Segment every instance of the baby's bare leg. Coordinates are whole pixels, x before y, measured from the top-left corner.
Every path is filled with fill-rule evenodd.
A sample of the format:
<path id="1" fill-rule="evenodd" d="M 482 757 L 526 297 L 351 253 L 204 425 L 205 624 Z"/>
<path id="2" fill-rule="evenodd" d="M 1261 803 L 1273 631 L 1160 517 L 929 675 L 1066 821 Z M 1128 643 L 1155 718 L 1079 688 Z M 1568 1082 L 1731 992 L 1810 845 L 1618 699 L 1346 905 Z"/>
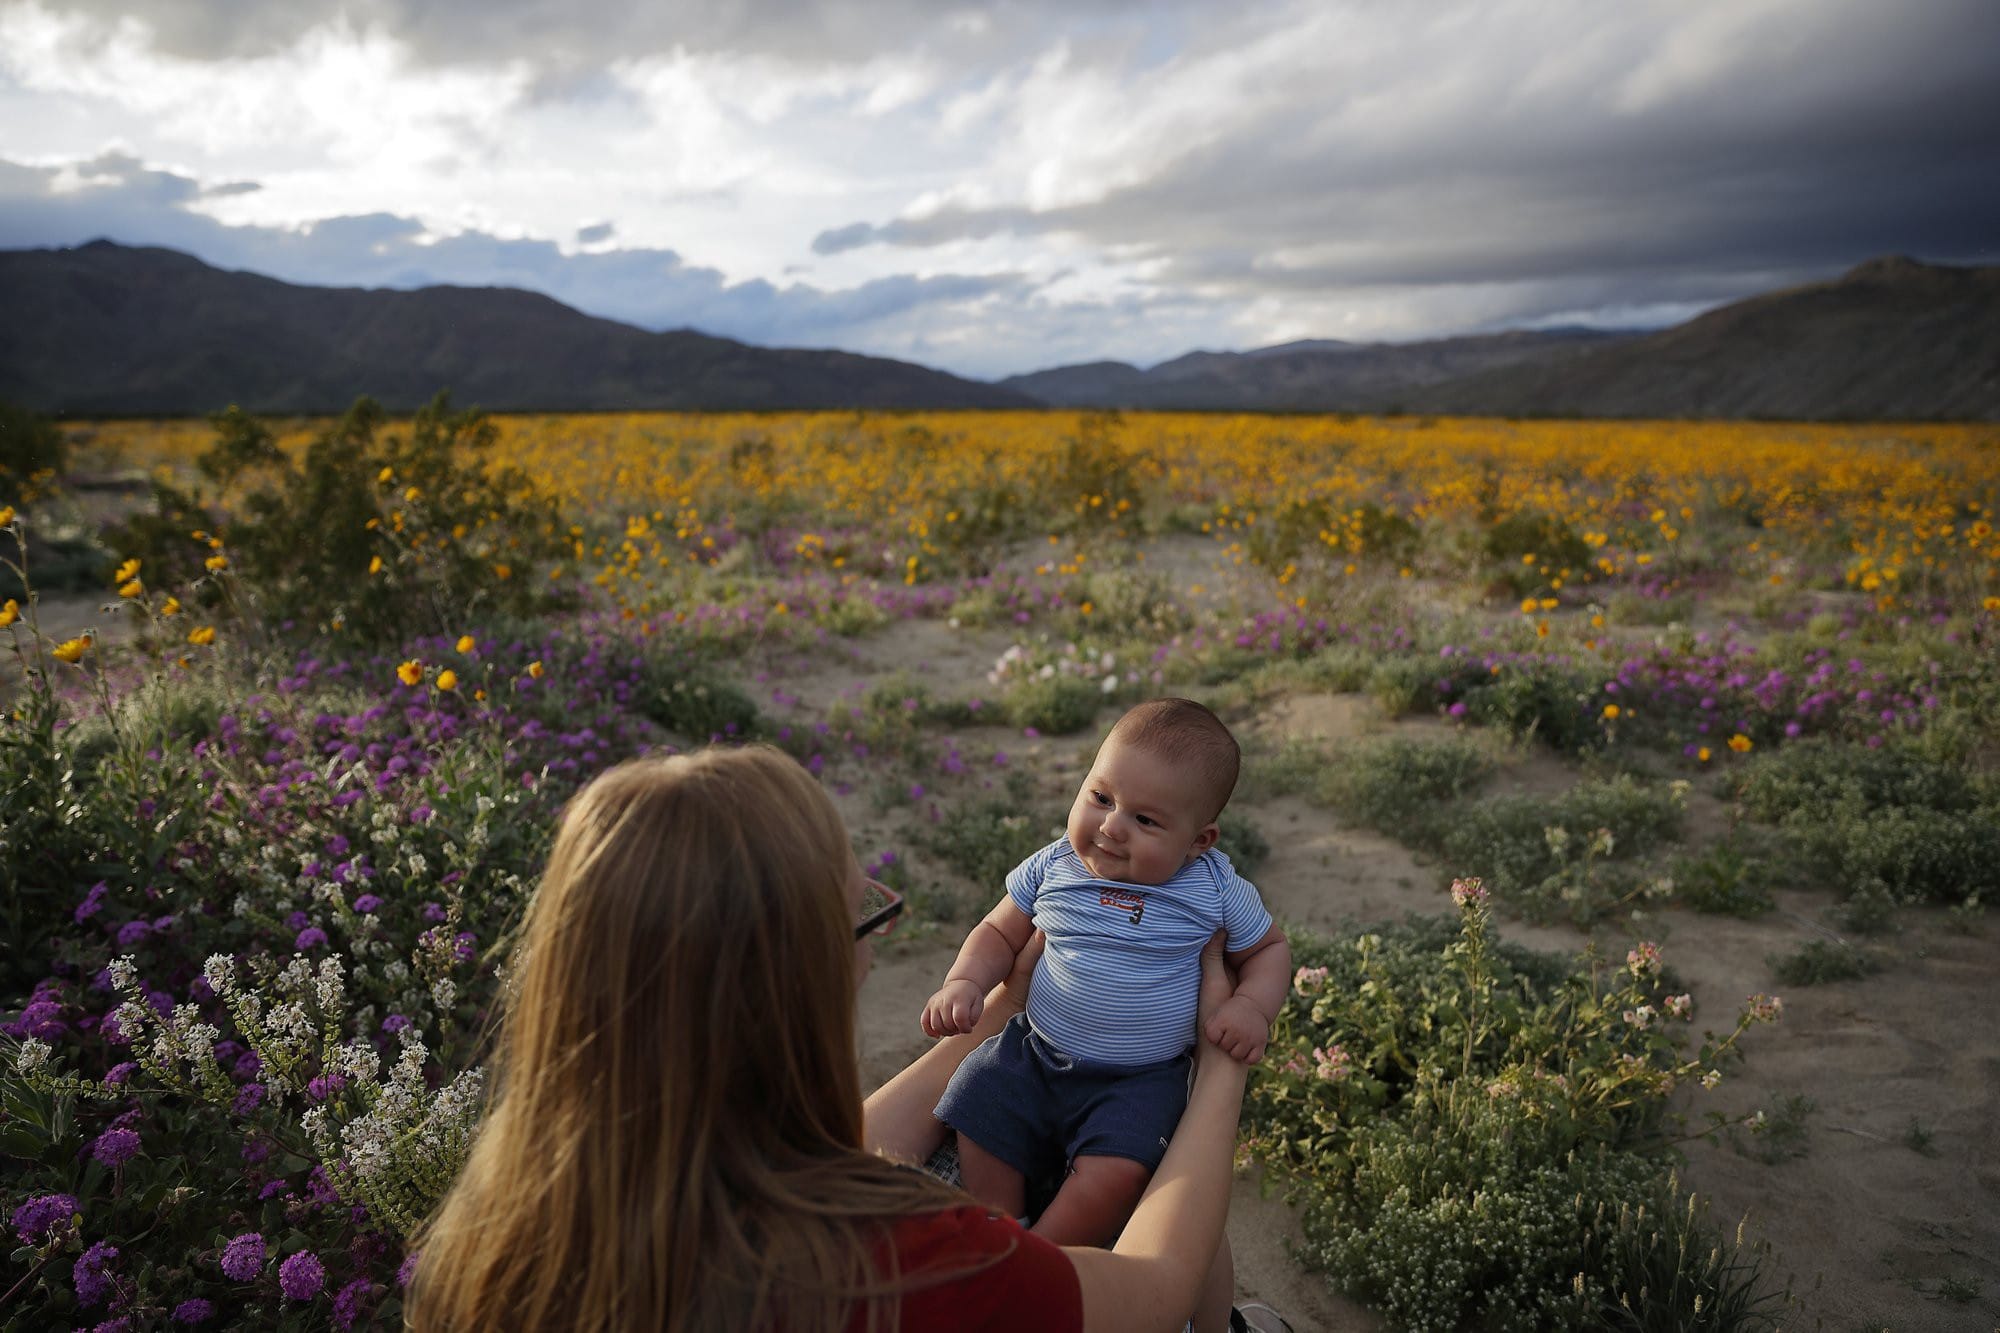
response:
<path id="1" fill-rule="evenodd" d="M 958 1139 L 961 1180 L 965 1189 L 983 1204 L 1011 1218 L 1019 1218 L 1026 1212 L 1025 1179 L 1021 1173 L 961 1134 Z"/>
<path id="2" fill-rule="evenodd" d="M 1031 1230 L 1060 1245 L 1099 1246 L 1112 1243 L 1123 1229 L 1152 1175 L 1152 1169 L 1137 1161 L 1119 1156 L 1078 1156 L 1058 1192 Z"/>

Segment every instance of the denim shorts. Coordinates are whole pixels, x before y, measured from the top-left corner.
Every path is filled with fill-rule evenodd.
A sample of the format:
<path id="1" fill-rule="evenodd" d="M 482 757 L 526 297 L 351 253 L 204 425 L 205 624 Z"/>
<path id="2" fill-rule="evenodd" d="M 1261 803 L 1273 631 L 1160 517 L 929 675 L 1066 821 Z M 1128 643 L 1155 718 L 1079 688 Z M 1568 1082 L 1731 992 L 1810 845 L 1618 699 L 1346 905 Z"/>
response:
<path id="1" fill-rule="evenodd" d="M 1024 1014 L 1016 1014 L 1003 1029 L 968 1056 L 952 1078 L 934 1113 L 939 1120 L 1030 1179 L 1064 1171 L 1079 1156 L 1112 1156 L 1136 1160 L 1150 1169 L 1158 1167 L 1186 1104 L 1192 1063 L 1188 1054 L 1136 1069 L 1095 1065 L 1064 1055 L 1033 1032 Z"/>

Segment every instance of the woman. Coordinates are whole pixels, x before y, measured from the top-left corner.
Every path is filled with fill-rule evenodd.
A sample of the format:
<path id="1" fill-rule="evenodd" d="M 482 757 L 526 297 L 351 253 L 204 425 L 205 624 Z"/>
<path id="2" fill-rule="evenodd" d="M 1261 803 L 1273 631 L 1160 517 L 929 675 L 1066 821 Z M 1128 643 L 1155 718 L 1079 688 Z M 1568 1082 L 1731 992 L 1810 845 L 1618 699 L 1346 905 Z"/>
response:
<path id="1" fill-rule="evenodd" d="M 941 1043 L 868 1100 L 864 1114 L 856 1061 L 855 991 L 871 957 L 853 929 L 864 883 L 839 815 L 817 783 L 781 751 L 757 747 L 627 763 L 599 777 L 571 802 L 525 925 L 497 1059 L 498 1093 L 463 1174 L 422 1234 L 408 1322 L 423 1333 L 496 1329 L 778 1330 L 793 1333 L 932 1328 L 1179 1329 L 1221 1238 L 1245 1069 L 1204 1042 L 1187 1111 L 1168 1155 L 1114 1251 L 1062 1250 L 970 1204 L 968 1197 L 886 1157 L 920 1157 L 938 1135 L 929 1110 L 955 1064 L 985 1031 Z M 1019 1007 L 1025 975 L 994 993 L 992 1027 Z M 1218 956 L 1204 960 L 1204 1008 L 1228 996 Z"/>

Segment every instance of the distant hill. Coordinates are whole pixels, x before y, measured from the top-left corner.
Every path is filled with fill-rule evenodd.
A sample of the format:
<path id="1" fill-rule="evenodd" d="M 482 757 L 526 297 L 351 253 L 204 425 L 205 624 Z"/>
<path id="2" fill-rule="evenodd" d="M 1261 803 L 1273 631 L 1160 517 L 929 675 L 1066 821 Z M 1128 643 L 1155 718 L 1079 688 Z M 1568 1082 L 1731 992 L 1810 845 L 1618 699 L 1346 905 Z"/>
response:
<path id="1" fill-rule="evenodd" d="M 248 273 L 219 270 L 180 252 L 97 241 L 71 249 L 0 251 L 0 396 L 40 411 L 82 414 L 207 413 L 233 403 L 266 414 L 340 411 L 365 392 L 392 409 L 413 409 L 447 386 L 459 403 L 497 410 L 901 408 L 1032 407 L 1033 401 L 1012 391 L 903 362 L 835 351 L 759 348 L 690 331 L 655 333 L 583 314 L 545 296 L 514 289 L 439 287 L 410 291 L 303 287 Z"/>
<path id="2" fill-rule="evenodd" d="M 1950 268 L 1892 256 L 1864 263 L 1833 281 L 1779 291 L 1719 308 L 1676 327 L 1549 364 L 1490 373 L 1440 386 L 1425 398 L 1426 411 L 1513 415 L 1810 419 L 2000 419 L 2000 267 Z"/>
<path id="3" fill-rule="evenodd" d="M 1484 372 L 1565 361 L 1586 348 L 1618 343 L 1637 335 L 1578 329 L 1514 332 L 1400 344 L 1303 341 L 1239 353 L 1193 352 L 1144 371 L 1117 361 L 1065 367 L 1002 379 L 999 384 L 1054 406 L 1106 408 L 1192 410 L 1347 411 L 1418 410 L 1426 388 Z"/>
<path id="4" fill-rule="evenodd" d="M 1955 268 L 1895 257 L 1869 261 L 1835 281 L 1775 292 L 1719 308 L 1677 327 L 1649 334 L 1554 330 L 1396 344 L 1294 343 L 1242 353 L 1195 352 L 1145 370 L 1114 361 L 1056 368 L 999 381 L 1048 404 L 1068 407 L 1320 411 L 1396 411 L 1521 416 L 1822 419 L 2000 419 L 2000 268 Z"/>

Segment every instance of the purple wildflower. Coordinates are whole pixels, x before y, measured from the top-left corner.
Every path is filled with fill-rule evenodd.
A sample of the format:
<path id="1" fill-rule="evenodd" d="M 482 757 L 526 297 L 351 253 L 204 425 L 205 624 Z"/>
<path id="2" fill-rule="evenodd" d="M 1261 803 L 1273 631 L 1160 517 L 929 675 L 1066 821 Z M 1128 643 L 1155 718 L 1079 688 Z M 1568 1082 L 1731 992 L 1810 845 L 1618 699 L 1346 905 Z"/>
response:
<path id="1" fill-rule="evenodd" d="M 373 1285 L 366 1277 L 357 1277 L 343 1286 L 333 1299 L 333 1323 L 336 1328 L 343 1331 L 352 1329 L 361 1317 L 363 1301 L 372 1293 Z"/>
<path id="2" fill-rule="evenodd" d="M 89 1151 L 96 1160 L 109 1167 L 120 1167 L 138 1153 L 140 1148 L 140 1136 L 130 1128 L 114 1128 L 105 1131 L 93 1141 Z"/>
<path id="3" fill-rule="evenodd" d="M 124 949 L 132 948 L 145 939 L 152 932 L 149 923 L 143 920 L 132 920 L 120 926 L 116 934 L 116 942 L 119 948 Z"/>
<path id="4" fill-rule="evenodd" d="M 322 1290 L 325 1282 L 325 1269 L 319 1258 L 310 1250 L 302 1250 L 286 1259 L 280 1266 L 279 1279 L 281 1290 L 287 1298 L 296 1301 L 310 1300 Z"/>
<path id="5" fill-rule="evenodd" d="M 65 1194 L 48 1194 L 33 1197 L 15 1209 L 11 1218 L 12 1225 L 23 1244 L 37 1244 L 47 1239 L 59 1229 L 67 1226 L 78 1213 L 78 1203 L 75 1197 Z"/>
<path id="6" fill-rule="evenodd" d="M 74 920 L 79 923 L 95 915 L 101 908 L 108 891 L 108 884 L 101 880 L 90 889 L 74 910 Z"/>
<path id="7" fill-rule="evenodd" d="M 399 1266 L 396 1277 L 397 1287 L 406 1289 L 414 1275 L 420 1256 L 420 1252 L 411 1252 Z"/>
<path id="8" fill-rule="evenodd" d="M 382 900 L 379 896 L 372 893 L 365 893 L 354 899 L 353 910 L 358 913 L 367 914 L 376 912 L 382 904 Z"/>
<path id="9" fill-rule="evenodd" d="M 215 1314 L 215 1308 L 212 1302 L 202 1298 L 192 1298 L 177 1305 L 171 1315 L 174 1322 L 187 1325 L 196 1325 L 207 1322 Z"/>
<path id="10" fill-rule="evenodd" d="M 309 926 L 298 934 L 295 941 L 295 946 L 300 952 L 327 945 L 328 939 L 325 931 L 317 926 Z"/>
<path id="11" fill-rule="evenodd" d="M 238 1234 L 227 1243 L 220 1260 L 220 1267 L 225 1277 L 238 1282 L 248 1282 L 254 1280 L 261 1270 L 265 1255 L 265 1242 L 260 1232 Z"/>
<path id="12" fill-rule="evenodd" d="M 111 1263 L 119 1257 L 120 1250 L 107 1242 L 98 1242 L 90 1247 L 74 1265 L 73 1282 L 79 1305 L 86 1309 L 103 1302 L 113 1292 L 115 1280 L 108 1270 Z"/>
<path id="13" fill-rule="evenodd" d="M 257 1110 L 261 1105 L 267 1092 L 262 1084 L 253 1082 L 242 1085 L 233 1100 L 231 1109 L 233 1114 L 240 1116 L 246 1116 Z"/>

